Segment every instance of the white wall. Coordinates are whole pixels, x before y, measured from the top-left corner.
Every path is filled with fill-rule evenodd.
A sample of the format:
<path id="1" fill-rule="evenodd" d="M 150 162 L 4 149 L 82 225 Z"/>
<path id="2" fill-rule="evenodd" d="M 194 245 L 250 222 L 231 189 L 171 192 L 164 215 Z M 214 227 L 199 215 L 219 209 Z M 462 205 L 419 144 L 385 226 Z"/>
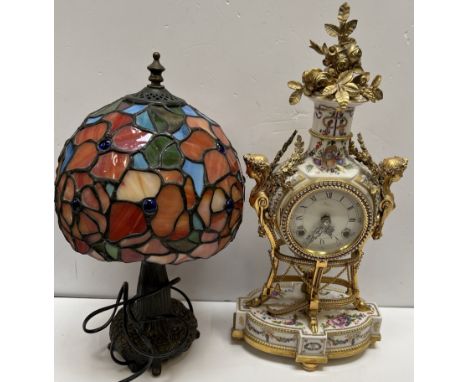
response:
<path id="1" fill-rule="evenodd" d="M 321 58 L 307 46 L 309 37 L 317 42 L 332 42 L 323 29 L 324 22 L 336 22 L 337 10 L 342 1 L 318 0 L 283 1 L 273 0 L 123 1 L 68 0 L 55 2 L 55 159 L 64 143 L 89 112 L 125 94 L 139 90 L 147 83 L 147 66 L 154 50 L 161 52 L 161 62 L 166 68 L 164 84 L 175 94 L 183 98 L 220 123 L 239 153 L 261 152 L 272 158 L 293 129 L 298 129 L 307 140 L 312 118 L 311 103 L 304 101 L 293 107 L 288 104 L 289 90 L 286 85 L 288 80 L 299 80 L 304 69 L 321 65 Z M 353 124 L 354 133 L 361 131 L 375 160 L 396 154 L 408 157 L 411 161 L 404 178 L 394 186 L 397 208 L 385 224 L 384 238 L 377 242 L 370 242 L 360 270 L 361 289 L 365 298 L 389 306 L 409 306 L 413 303 L 413 1 L 350 0 L 352 18 L 360 20 L 354 35 L 363 50 L 363 66 L 373 74 L 380 73 L 383 77 L 384 100 L 376 104 L 367 104 L 357 109 Z M 244 212 L 244 221 L 234 242 L 223 252 L 207 261 L 202 260 L 169 267 L 170 276 L 181 276 L 183 281 L 180 285 L 193 299 L 232 300 L 263 283 L 269 268 L 265 241 L 257 237 L 256 216 L 247 203 Z M 124 279 L 136 286 L 139 264 L 102 263 L 72 252 L 56 225 L 55 230 L 55 292 L 61 296 L 114 296 Z M 247 194 L 254 183 L 248 179 Z"/>

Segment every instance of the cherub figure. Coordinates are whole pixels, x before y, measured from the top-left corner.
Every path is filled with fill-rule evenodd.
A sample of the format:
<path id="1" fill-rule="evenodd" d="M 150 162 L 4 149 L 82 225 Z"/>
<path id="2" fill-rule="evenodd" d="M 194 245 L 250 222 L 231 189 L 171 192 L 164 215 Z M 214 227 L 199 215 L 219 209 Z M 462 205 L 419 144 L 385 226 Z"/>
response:
<path id="1" fill-rule="evenodd" d="M 277 274 L 279 262 L 276 253 L 278 245 L 276 237 L 274 233 L 274 226 L 273 219 L 268 210 L 270 198 L 274 195 L 279 188 L 285 188 L 289 187 L 287 178 L 295 173 L 297 166 L 303 162 L 305 158 L 304 145 L 302 138 L 298 136 L 295 143 L 295 149 L 290 158 L 283 163 L 279 164 L 281 158 L 287 150 L 297 133 L 295 131 L 274 158 L 273 162 L 269 163 L 268 158 L 260 154 L 247 154 L 243 157 L 246 164 L 247 175 L 251 178 L 255 180 L 256 183 L 250 194 L 249 201 L 250 205 L 255 209 L 258 217 L 259 226 L 258 231 L 260 236 L 268 238 L 271 248 L 269 252 L 271 263 L 271 268 L 270 273 L 262 289 L 260 296 L 254 298 L 247 303 L 251 306 L 258 306 L 269 298 L 272 294 L 273 290 L 272 286 Z"/>
<path id="2" fill-rule="evenodd" d="M 396 205 L 394 200 L 394 196 L 390 189 L 392 183 L 401 179 L 408 164 L 408 159 L 396 156 L 394 156 L 383 160 L 379 165 L 381 172 L 382 183 L 381 186 L 381 193 L 382 199 L 379 206 L 379 212 L 376 225 L 373 234 L 373 239 L 379 239 L 382 235 L 382 229 L 385 221 L 389 214 L 395 209 Z"/>
<path id="3" fill-rule="evenodd" d="M 383 226 L 386 219 L 395 208 L 394 196 L 390 188 L 393 183 L 401 179 L 408 164 L 408 159 L 396 156 L 385 159 L 377 165 L 373 160 L 365 145 L 361 134 L 358 134 L 358 140 L 361 150 L 358 150 L 352 141 L 349 143 L 349 153 L 355 156 L 356 159 L 368 167 L 374 177 L 375 181 L 379 183 L 381 199 L 378 208 L 376 223 L 372 237 L 376 240 L 381 238 Z"/>

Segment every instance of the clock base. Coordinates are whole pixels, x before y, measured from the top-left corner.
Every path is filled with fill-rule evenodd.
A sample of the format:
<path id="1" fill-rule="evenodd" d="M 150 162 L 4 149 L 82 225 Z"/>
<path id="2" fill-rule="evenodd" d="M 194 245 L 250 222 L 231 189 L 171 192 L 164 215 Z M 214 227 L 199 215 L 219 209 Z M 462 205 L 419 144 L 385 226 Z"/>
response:
<path id="1" fill-rule="evenodd" d="M 280 291 L 259 306 L 251 307 L 246 303 L 259 294 L 259 290 L 252 291 L 248 296 L 239 298 L 234 316 L 234 326 L 231 333 L 233 339 L 242 339 L 251 346 L 266 353 L 294 358 L 305 370 L 310 371 L 316 370 L 319 365 L 327 363 L 329 359 L 343 358 L 353 356 L 362 352 L 381 338 L 380 333 L 381 318 L 376 304 L 368 303 L 369 310 L 363 311 L 351 305 L 336 309 L 323 310 L 318 313 L 318 333 L 313 333 L 309 326 L 310 320 L 306 312 L 302 310 L 282 315 L 272 315 L 267 311 L 292 306 L 305 300 L 301 282 L 280 282 Z M 320 296 L 327 299 L 343 297 L 345 292 L 328 287 L 322 290 Z"/>

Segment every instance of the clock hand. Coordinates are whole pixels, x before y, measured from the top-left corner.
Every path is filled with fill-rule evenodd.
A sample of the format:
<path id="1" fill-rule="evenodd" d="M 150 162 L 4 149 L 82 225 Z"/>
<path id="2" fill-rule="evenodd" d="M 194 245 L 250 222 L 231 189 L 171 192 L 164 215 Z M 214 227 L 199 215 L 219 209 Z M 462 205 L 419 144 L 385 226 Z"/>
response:
<path id="1" fill-rule="evenodd" d="M 321 235 L 323 231 L 323 225 L 318 226 L 320 227 L 315 228 L 315 229 L 311 237 L 310 236 L 310 235 L 308 236 L 308 246 L 311 243 Z M 309 240 L 309 236 L 310 238 Z"/>
<path id="2" fill-rule="evenodd" d="M 331 223 L 331 219 L 329 215 L 323 215 L 321 219 L 321 224 L 323 225 L 324 229 L 324 233 L 325 233 L 331 237 L 329 238 L 331 238 L 335 229 L 333 225 Z"/>
<path id="3" fill-rule="evenodd" d="M 331 220 L 329 215 L 323 215 L 321 218 L 320 225 L 316 228 L 315 229 L 312 236 L 308 241 L 308 245 L 314 241 L 316 239 L 322 235 L 322 233 L 325 233 L 332 237 L 332 233 L 334 232 L 334 228 L 331 224 Z"/>

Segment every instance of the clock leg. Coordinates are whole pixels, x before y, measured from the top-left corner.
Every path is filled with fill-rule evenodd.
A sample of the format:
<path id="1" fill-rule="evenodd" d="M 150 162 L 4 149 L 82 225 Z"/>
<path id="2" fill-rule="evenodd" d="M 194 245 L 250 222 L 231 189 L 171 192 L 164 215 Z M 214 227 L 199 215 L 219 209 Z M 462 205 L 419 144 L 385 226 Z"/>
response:
<path id="1" fill-rule="evenodd" d="M 254 298 L 248 302 L 248 306 L 259 306 L 264 302 L 268 300 L 271 295 L 272 291 L 272 285 L 276 277 L 279 264 L 279 260 L 273 255 L 271 257 L 271 269 L 267 280 L 263 286 L 260 296 Z"/>
<path id="2" fill-rule="evenodd" d="M 351 272 L 352 293 L 353 293 L 355 297 L 354 304 L 355 308 L 360 311 L 370 311 L 371 307 L 367 304 L 365 302 L 360 295 L 360 292 L 358 287 L 357 276 L 358 264 L 354 264 L 350 266 Z"/>
<path id="3" fill-rule="evenodd" d="M 309 298 L 310 300 L 309 305 L 309 309 L 310 327 L 313 333 L 318 333 L 318 318 L 317 318 L 319 310 L 319 292 L 322 276 L 324 271 L 327 266 L 327 261 L 317 261 L 313 274 L 310 289 Z"/>

